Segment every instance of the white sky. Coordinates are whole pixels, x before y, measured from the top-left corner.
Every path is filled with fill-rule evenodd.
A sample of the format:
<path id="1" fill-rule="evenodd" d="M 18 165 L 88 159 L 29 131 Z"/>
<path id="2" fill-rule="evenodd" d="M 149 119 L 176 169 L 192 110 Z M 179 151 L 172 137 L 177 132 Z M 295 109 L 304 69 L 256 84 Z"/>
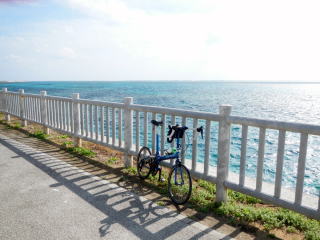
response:
<path id="1" fill-rule="evenodd" d="M 267 1 L 229 0 L 216 1 L 202 0 L 165 0 L 161 1 L 137 0 L 53 0 L 46 3 L 42 1 L 34 1 L 30 3 L 0 4 L 0 19 L 10 19 L 1 27 L 0 21 L 0 80 L 20 81 L 57 80 L 242 80 L 275 81 L 320 81 L 320 1 L 271 0 Z M 42 17 L 14 19 L 16 12 L 31 9 Z"/>

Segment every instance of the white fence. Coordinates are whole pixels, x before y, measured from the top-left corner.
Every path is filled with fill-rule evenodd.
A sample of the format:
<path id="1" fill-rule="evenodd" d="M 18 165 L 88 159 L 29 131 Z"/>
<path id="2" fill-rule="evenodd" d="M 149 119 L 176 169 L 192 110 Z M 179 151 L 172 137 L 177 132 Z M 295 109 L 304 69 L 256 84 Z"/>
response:
<path id="1" fill-rule="evenodd" d="M 204 125 L 205 131 L 205 138 L 203 142 L 203 163 L 197 161 L 199 152 L 197 134 L 193 131 L 192 144 L 190 151 L 191 160 L 186 157 L 186 153 L 182 152 L 181 159 L 190 169 L 193 176 L 216 183 L 217 188 L 216 201 L 227 201 L 227 188 L 253 196 L 270 203 L 290 209 L 316 219 L 320 221 L 320 197 L 311 197 L 303 192 L 305 177 L 306 160 L 308 144 L 308 136 L 313 135 L 320 136 L 320 126 L 307 124 L 302 124 L 231 116 L 231 106 L 226 105 L 220 106 L 219 114 L 133 104 L 133 98 L 125 98 L 123 103 L 105 102 L 80 99 L 78 93 L 69 98 L 48 96 L 44 90 L 40 95 L 26 94 L 21 89 L 19 93 L 9 92 L 5 87 L 0 95 L 0 111 L 6 114 L 6 119 L 10 122 L 10 115 L 20 118 L 24 126 L 29 121 L 43 125 L 45 129 L 54 129 L 74 137 L 76 144 L 81 145 L 81 139 L 107 146 L 125 153 L 126 166 L 132 166 L 132 156 L 137 154 L 141 146 L 150 145 L 153 152 L 155 151 L 156 135 L 155 129 L 150 128 L 150 119 L 158 119 L 170 124 L 191 125 L 196 128 L 200 123 Z M 286 142 L 286 132 L 294 132 L 300 134 L 299 158 L 297 167 L 296 186 L 292 191 L 282 187 L 285 140 Z M 272 129 L 278 131 L 278 142 L 276 163 L 275 184 L 270 184 L 263 181 L 266 129 Z M 247 155 L 248 127 L 255 127 L 259 129 L 258 154 L 255 180 L 245 175 Z M 231 128 L 234 124 L 241 125 L 241 143 L 240 166 L 239 175 L 232 173 L 229 169 L 231 134 Z M 212 136 L 217 140 L 217 166 L 215 167 L 209 164 L 212 157 Z M 166 123 L 161 129 L 161 151 L 163 154 L 166 144 L 165 139 Z M 186 145 L 185 137 L 182 141 L 182 148 Z M 212 125 L 216 125 L 216 130 L 212 130 Z M 173 161 L 164 164 L 171 165 Z"/>

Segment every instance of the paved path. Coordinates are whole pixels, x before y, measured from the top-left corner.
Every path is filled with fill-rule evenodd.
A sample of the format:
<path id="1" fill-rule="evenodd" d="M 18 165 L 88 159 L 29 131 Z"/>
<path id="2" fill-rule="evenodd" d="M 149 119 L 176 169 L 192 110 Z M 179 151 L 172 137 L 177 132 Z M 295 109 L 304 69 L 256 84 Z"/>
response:
<path id="1" fill-rule="evenodd" d="M 101 179 L 49 155 L 40 152 L 32 148 L 0 134 L 0 239 L 120 239 L 229 239 L 229 238 L 205 226 L 195 222 L 179 214 L 164 207 L 159 206 L 146 199 L 124 189 L 113 183 Z"/>

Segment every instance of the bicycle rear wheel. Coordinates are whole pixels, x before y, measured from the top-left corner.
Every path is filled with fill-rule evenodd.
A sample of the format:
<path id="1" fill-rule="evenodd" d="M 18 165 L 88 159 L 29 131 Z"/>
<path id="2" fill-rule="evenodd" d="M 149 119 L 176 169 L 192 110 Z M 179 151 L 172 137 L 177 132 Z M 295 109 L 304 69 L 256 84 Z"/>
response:
<path id="1" fill-rule="evenodd" d="M 147 147 L 142 147 L 139 152 L 138 154 L 137 161 L 137 168 L 138 174 L 141 179 L 146 179 L 149 175 L 151 171 L 151 165 L 152 161 L 151 152 L 149 148 Z"/>
<path id="2" fill-rule="evenodd" d="M 189 170 L 183 165 L 182 164 L 178 164 L 178 165 L 173 166 L 171 171 L 169 175 L 168 184 L 169 198 L 175 203 L 179 205 L 186 203 L 189 199 L 191 195 L 192 189 L 192 181 Z"/>

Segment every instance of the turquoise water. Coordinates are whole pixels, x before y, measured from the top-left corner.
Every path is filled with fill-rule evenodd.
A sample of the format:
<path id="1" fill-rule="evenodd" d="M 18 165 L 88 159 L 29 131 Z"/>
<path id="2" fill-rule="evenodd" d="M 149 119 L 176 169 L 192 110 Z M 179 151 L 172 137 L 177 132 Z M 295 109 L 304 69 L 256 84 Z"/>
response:
<path id="1" fill-rule="evenodd" d="M 42 90 L 46 90 L 50 95 L 70 97 L 72 93 L 80 93 L 80 98 L 118 102 L 129 96 L 134 97 L 134 103 L 212 112 L 217 113 L 219 104 L 232 104 L 232 115 L 278 120 L 316 124 L 320 125 L 320 84 L 296 84 L 274 83 L 258 83 L 184 82 L 28 82 L 21 83 L 0 84 L 0 88 L 7 87 L 11 92 L 23 88 L 28 93 L 38 93 Z M 320 137 L 310 136 L 307 159 L 304 191 L 314 194 L 318 194 L 320 183 Z M 297 164 L 299 149 L 299 135 L 294 133 L 287 133 L 286 138 L 283 180 L 283 184 L 289 187 L 294 187 L 296 182 Z M 276 156 L 278 132 L 273 130 L 267 130 L 264 169 L 264 181 L 274 182 L 275 177 Z M 256 173 L 256 167 L 258 144 L 258 129 L 249 126 L 246 175 L 254 177 Z M 232 125 L 232 139 L 230 169 L 235 172 L 239 172 L 240 147 L 241 139 L 241 126 Z M 216 166 L 217 150 L 217 125 L 213 124 L 211 131 L 214 133 L 211 139 L 210 163 Z M 204 152 L 204 143 L 200 138 L 198 160 L 203 162 Z M 190 155 L 191 147 L 187 151 L 187 156 Z M 188 125 L 192 126 L 192 122 L 188 120 Z"/>

